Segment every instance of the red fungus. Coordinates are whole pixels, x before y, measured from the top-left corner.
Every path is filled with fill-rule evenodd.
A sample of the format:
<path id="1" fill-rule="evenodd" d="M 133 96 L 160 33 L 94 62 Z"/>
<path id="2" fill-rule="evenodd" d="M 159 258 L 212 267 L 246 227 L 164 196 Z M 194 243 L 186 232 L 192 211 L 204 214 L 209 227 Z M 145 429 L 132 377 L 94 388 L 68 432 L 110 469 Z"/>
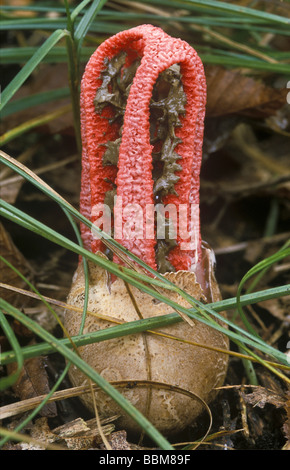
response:
<path id="1" fill-rule="evenodd" d="M 82 81 L 81 96 L 81 114 L 83 153 L 82 187 L 81 192 L 81 212 L 94 222 L 100 217 L 99 211 L 93 211 L 100 203 L 104 203 L 106 192 L 112 188 L 112 182 L 117 186 L 117 196 L 122 198 L 122 207 L 132 204 L 138 204 L 142 209 L 144 228 L 146 223 L 146 206 L 153 205 L 152 152 L 153 147 L 150 142 L 149 127 L 149 105 L 154 85 L 158 78 L 159 74 L 174 64 L 179 64 L 186 101 L 184 116 L 180 116 L 180 127 L 176 127 L 176 135 L 180 140 L 175 150 L 181 158 L 178 162 L 180 166 L 174 194 L 167 194 L 161 202 L 165 205 L 172 204 L 181 209 L 177 211 L 179 217 L 182 209 L 186 214 L 186 224 L 181 225 L 181 219 L 177 220 L 176 233 L 176 245 L 168 255 L 168 259 L 176 270 L 192 270 L 201 260 L 201 245 L 199 213 L 199 177 L 202 153 L 203 125 L 205 111 L 206 87 L 202 62 L 194 49 L 181 39 L 172 38 L 159 28 L 148 25 L 144 25 L 121 32 L 102 43 L 88 62 Z M 102 85 L 102 74 L 108 62 L 118 55 L 121 51 L 126 51 L 127 56 L 123 71 L 139 56 L 141 60 L 130 89 L 124 117 L 118 165 L 103 166 L 103 159 L 107 142 L 118 138 L 120 129 L 114 119 L 114 112 L 110 106 L 104 106 L 100 112 L 96 112 L 94 101 L 96 94 Z M 156 268 L 155 248 L 156 240 L 148 237 L 143 233 L 142 237 L 125 238 L 123 234 L 119 239 L 120 243 L 138 256 L 150 266 Z M 85 246 L 93 251 L 105 251 L 101 241 L 94 238 L 87 228 L 82 226 L 82 234 Z M 182 249 L 182 242 L 191 242 L 190 248 Z M 126 224 L 126 217 L 122 218 L 122 225 Z M 184 238 L 185 231 L 188 239 Z"/>

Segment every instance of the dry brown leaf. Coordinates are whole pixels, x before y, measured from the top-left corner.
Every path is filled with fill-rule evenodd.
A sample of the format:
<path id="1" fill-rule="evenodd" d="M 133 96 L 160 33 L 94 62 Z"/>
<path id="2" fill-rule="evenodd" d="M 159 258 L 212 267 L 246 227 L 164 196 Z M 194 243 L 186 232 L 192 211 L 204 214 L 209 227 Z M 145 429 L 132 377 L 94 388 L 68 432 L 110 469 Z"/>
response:
<path id="1" fill-rule="evenodd" d="M 249 114 L 253 117 L 267 117 L 272 115 L 286 103 L 287 89 L 278 90 L 265 85 L 260 81 L 240 74 L 240 73 L 228 70 L 218 66 L 207 66 L 205 70 L 207 82 L 207 103 L 206 112 L 209 117 L 238 113 Z"/>

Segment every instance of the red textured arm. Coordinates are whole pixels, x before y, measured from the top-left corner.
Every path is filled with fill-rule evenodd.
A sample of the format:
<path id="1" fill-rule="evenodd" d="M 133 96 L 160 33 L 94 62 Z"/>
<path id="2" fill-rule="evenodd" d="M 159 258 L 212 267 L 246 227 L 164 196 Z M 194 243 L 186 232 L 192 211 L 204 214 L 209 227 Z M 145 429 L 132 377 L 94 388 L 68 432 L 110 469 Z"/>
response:
<path id="1" fill-rule="evenodd" d="M 111 188 L 109 180 L 117 184 L 117 196 L 122 198 L 122 208 L 133 203 L 142 208 L 144 225 L 146 225 L 146 207 L 153 204 L 152 149 L 150 138 L 149 106 L 153 88 L 160 73 L 174 64 L 179 64 L 181 68 L 182 82 L 186 98 L 185 116 L 181 116 L 181 127 L 176 128 L 176 135 L 182 141 L 176 146 L 176 151 L 181 158 L 178 162 L 182 168 L 178 173 L 179 179 L 175 186 L 176 194 L 169 194 L 164 197 L 162 204 L 173 204 L 187 209 L 186 227 L 177 224 L 177 246 L 169 253 L 168 258 L 176 270 L 190 270 L 201 256 L 201 245 L 199 211 L 199 176 L 201 163 L 206 93 L 205 78 L 202 63 L 194 49 L 182 40 L 170 37 L 160 29 L 149 25 L 142 25 L 115 35 L 100 45 L 88 63 L 82 80 L 81 99 L 81 116 L 83 151 L 82 187 L 81 192 L 81 212 L 94 222 L 99 215 L 91 212 L 93 207 L 104 202 L 105 194 Z M 119 126 L 109 120 L 113 116 L 111 107 L 105 107 L 100 114 L 95 111 L 94 100 L 98 89 L 102 83 L 101 74 L 105 67 L 105 62 L 116 56 L 121 51 L 127 51 L 134 56 L 134 51 L 142 58 L 131 87 L 125 112 L 121 143 L 119 153 L 118 167 L 102 165 L 106 142 L 115 140 L 119 134 Z M 121 236 L 118 241 L 152 267 L 156 269 L 155 250 L 156 239 L 146 238 L 144 229 L 144 237 L 127 239 Z M 88 229 L 82 226 L 82 234 L 85 246 L 94 251 L 103 250 L 101 241 L 93 238 Z M 195 240 L 194 246 L 184 249 L 182 243 Z M 188 240 L 184 239 L 183 232 L 188 230 L 189 235 Z M 122 217 L 122 222 L 126 225 L 126 218 Z"/>

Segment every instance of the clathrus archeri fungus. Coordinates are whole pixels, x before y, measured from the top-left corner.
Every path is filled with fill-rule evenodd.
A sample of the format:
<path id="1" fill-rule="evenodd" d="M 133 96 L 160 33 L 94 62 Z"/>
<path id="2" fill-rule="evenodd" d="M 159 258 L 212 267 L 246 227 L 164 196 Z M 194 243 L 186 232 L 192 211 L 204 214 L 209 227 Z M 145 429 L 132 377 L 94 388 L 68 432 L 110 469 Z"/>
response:
<path id="1" fill-rule="evenodd" d="M 201 162 L 206 93 L 205 77 L 202 63 L 194 49 L 182 40 L 170 37 L 159 28 L 147 24 L 120 33 L 103 42 L 89 60 L 82 80 L 81 99 L 81 118 L 83 150 L 82 162 L 81 213 L 105 231 L 109 228 L 115 239 L 150 266 L 197 299 L 206 302 L 219 300 L 219 293 L 214 276 L 211 249 L 201 242 L 199 214 L 199 177 Z M 121 391 L 161 432 L 172 435 L 189 425 L 203 410 L 202 400 L 209 403 L 215 395 L 215 388 L 223 383 L 227 368 L 227 355 L 214 349 L 228 349 L 228 339 L 216 330 L 196 321 L 190 326 L 184 320 L 161 331 L 182 338 L 183 342 L 147 333 L 132 335 L 81 347 L 80 353 L 84 359 L 109 381 L 128 381 L 128 388 Z M 127 321 L 171 313 L 173 309 L 117 278 L 108 285 L 108 273 L 90 263 L 89 311 L 107 315 Z M 130 432 L 137 427 L 104 392 L 96 392 L 96 403 L 101 414 L 122 414 L 118 424 Z M 82 307 L 85 283 L 82 263 L 79 263 L 67 302 Z M 111 256 L 101 238 L 82 225 L 82 238 L 86 248 L 103 256 Z M 87 314 L 84 332 L 111 327 L 112 323 Z M 66 315 L 66 326 L 70 334 L 77 335 L 82 316 L 68 311 Z M 201 400 L 162 388 L 162 382 L 189 391 Z M 71 367 L 70 378 L 75 385 L 83 384 L 85 378 L 79 370 Z M 184 306 L 190 306 L 178 294 L 166 292 L 167 296 Z M 93 410 L 91 395 L 86 393 L 82 400 Z M 137 386 L 138 381 L 146 381 L 147 386 Z M 192 345 L 194 341 L 210 348 Z"/>

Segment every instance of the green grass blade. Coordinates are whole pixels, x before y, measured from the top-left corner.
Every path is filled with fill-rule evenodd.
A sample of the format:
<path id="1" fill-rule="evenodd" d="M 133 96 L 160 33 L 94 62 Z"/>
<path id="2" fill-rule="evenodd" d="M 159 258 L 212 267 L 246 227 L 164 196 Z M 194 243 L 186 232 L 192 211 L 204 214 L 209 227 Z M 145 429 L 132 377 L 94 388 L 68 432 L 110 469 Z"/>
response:
<path id="1" fill-rule="evenodd" d="M 28 61 L 21 70 L 9 84 L 4 90 L 2 94 L 0 106 L 0 112 L 13 96 L 35 69 L 36 67 L 43 59 L 47 54 L 62 38 L 69 33 L 65 30 L 56 30 L 35 53 Z"/>

